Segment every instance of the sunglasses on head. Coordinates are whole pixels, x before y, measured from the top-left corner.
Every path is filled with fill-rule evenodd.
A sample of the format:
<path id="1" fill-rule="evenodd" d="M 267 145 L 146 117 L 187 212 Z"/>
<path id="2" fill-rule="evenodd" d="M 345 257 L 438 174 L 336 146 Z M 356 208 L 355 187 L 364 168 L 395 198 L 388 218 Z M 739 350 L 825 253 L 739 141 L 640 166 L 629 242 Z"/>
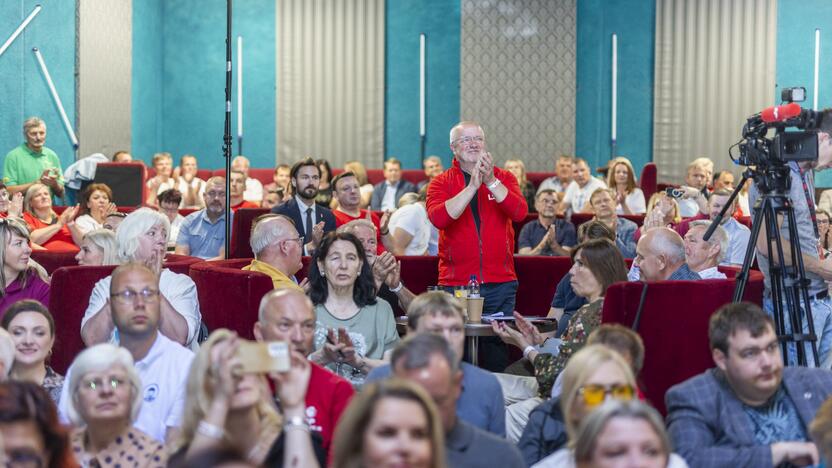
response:
<path id="1" fill-rule="evenodd" d="M 635 391 L 633 387 L 628 384 L 616 384 L 611 386 L 595 385 L 586 385 L 579 388 L 578 393 L 582 398 L 586 407 L 594 407 L 603 403 L 609 395 L 618 400 L 628 401 L 633 399 Z"/>

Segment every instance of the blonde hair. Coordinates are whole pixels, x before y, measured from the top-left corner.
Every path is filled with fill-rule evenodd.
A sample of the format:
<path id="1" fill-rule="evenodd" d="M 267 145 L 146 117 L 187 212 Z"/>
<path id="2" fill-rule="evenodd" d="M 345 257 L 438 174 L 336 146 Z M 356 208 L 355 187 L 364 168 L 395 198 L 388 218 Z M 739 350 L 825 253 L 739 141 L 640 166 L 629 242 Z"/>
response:
<path id="1" fill-rule="evenodd" d="M 134 257 L 139 245 L 139 237 L 151 229 L 158 224 L 163 225 L 168 234 L 170 230 L 170 222 L 164 214 L 149 208 L 144 207 L 134 211 L 124 218 L 116 232 L 116 239 L 118 247 L 117 257 L 123 262 L 128 262 L 138 260 Z"/>
<path id="2" fill-rule="evenodd" d="M 433 401 L 426 391 L 416 384 L 402 379 L 393 378 L 368 384 L 353 398 L 340 418 L 333 437 L 332 464 L 333 468 L 364 468 L 364 435 L 372 420 L 378 405 L 383 399 L 395 399 L 414 402 L 421 407 L 426 416 L 431 446 L 431 468 L 445 468 L 445 451 L 444 434 L 440 416 Z"/>
<path id="3" fill-rule="evenodd" d="M 5 261 L 5 257 L 7 245 L 11 242 L 12 236 L 18 236 L 24 238 L 28 241 L 30 237 L 27 225 L 23 221 L 16 218 L 2 218 L 0 221 L 0 237 L 0 260 Z M 25 288 L 30 277 L 33 273 L 37 273 L 37 269 L 30 266 L 17 277 L 21 283 L 21 288 Z M 0 268 L 0 299 L 6 295 L 6 285 L 10 279 L 6 277 L 5 268 Z M 30 259 L 30 263 L 37 263 Z M 48 278 L 44 280 L 48 282 Z"/>
<path id="4" fill-rule="evenodd" d="M 24 211 L 36 217 L 37 217 L 36 213 L 32 210 L 31 201 L 34 197 L 37 192 L 41 189 L 46 189 L 50 194 L 50 203 L 51 205 L 51 193 L 50 189 L 46 185 L 39 183 L 33 183 L 26 191 L 24 197 Z M 57 215 L 50 205 L 50 213 L 53 223 Z"/>
<path id="5" fill-rule="evenodd" d="M 625 377 L 625 381 L 635 389 L 636 383 L 631 368 L 622 356 L 617 352 L 606 346 L 605 345 L 586 345 L 570 358 L 562 374 L 562 391 L 560 399 L 561 408 L 567 431 L 570 440 L 575 440 L 579 422 L 574 421 L 574 407 L 578 398 L 578 391 L 593 375 L 601 365 L 608 363 L 614 363 Z"/>
<path id="6" fill-rule="evenodd" d="M 650 213 L 654 208 L 657 203 L 658 203 L 662 196 L 666 196 L 664 192 L 655 192 L 650 198 L 647 204 L 646 213 Z M 667 197 L 671 202 L 673 206 L 673 213 L 672 223 L 676 224 L 677 223 L 681 222 L 681 214 L 679 205 L 677 201 L 671 197 Z"/>
<path id="7" fill-rule="evenodd" d="M 88 240 L 97 247 L 101 249 L 103 253 L 102 260 L 102 265 L 114 265 L 119 264 L 117 253 L 118 252 L 118 248 L 116 240 L 116 235 L 113 231 L 106 229 L 96 229 L 86 233 L 83 238 L 84 240 Z"/>
<path id="8" fill-rule="evenodd" d="M 71 367 L 72 371 L 69 380 L 64 385 L 68 385 L 70 398 L 67 405 L 67 416 L 74 425 L 79 426 L 86 425 L 78 409 L 75 395 L 81 383 L 82 378 L 90 372 L 103 371 L 119 365 L 124 368 L 130 383 L 132 387 L 130 421 L 135 421 L 140 410 L 142 399 L 142 382 L 134 366 L 134 360 L 131 354 L 127 349 L 108 343 L 102 343 L 83 350 L 73 361 Z"/>
<path id="9" fill-rule="evenodd" d="M 179 439 L 174 442 L 170 453 L 175 453 L 180 449 L 189 445 L 195 436 L 199 423 L 204 419 L 210 408 L 212 397 L 208 380 L 210 376 L 212 365 L 211 353 L 214 345 L 231 338 L 234 334 L 230 330 L 222 328 L 214 331 L 200 347 L 191 364 L 186 385 L 187 394 L 184 407 L 184 414 Z M 278 412 L 269 395 L 261 395 L 256 407 L 261 424 L 261 427 L 282 425 L 283 418 Z M 262 384 L 263 389 L 269 388 L 263 379 Z"/>
<path id="10" fill-rule="evenodd" d="M 526 170 L 525 165 L 523 161 L 519 159 L 509 159 L 504 162 L 503 168 L 507 170 L 509 163 L 513 163 L 518 165 L 520 167 L 521 173 L 519 180 L 519 185 L 520 183 L 521 189 L 525 185 L 527 181 Z"/>
<path id="11" fill-rule="evenodd" d="M 617 157 L 609 162 L 607 174 L 607 186 L 613 189 L 617 187 L 615 180 L 614 173 L 617 166 L 623 165 L 627 168 L 628 172 L 626 192 L 628 194 L 632 193 L 636 187 L 636 180 L 633 165 L 626 157 Z"/>
<path id="12" fill-rule="evenodd" d="M 359 184 L 359 186 L 363 186 L 369 183 L 368 178 L 367 171 L 365 167 L 362 162 L 356 161 L 349 161 L 344 164 L 344 170 L 348 172 L 352 172 L 356 178 Z"/>

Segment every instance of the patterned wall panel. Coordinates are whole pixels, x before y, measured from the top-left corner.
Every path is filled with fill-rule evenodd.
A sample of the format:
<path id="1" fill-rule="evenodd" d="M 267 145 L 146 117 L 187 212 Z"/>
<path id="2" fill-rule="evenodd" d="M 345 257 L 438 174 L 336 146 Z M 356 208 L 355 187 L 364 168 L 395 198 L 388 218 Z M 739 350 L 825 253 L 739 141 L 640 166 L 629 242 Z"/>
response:
<path id="1" fill-rule="evenodd" d="M 98 151 L 110 155 L 120 149 L 130 150 L 131 136 L 131 86 L 132 64 L 132 0 L 114 2 L 109 0 L 79 0 L 78 13 L 79 30 L 78 39 L 78 118 L 79 158 Z"/>
<path id="2" fill-rule="evenodd" d="M 486 132 L 489 150 L 500 165 L 507 159 L 518 157 L 524 160 L 528 171 L 553 170 L 552 155 L 573 153 L 575 144 L 576 0 L 462 0 L 461 65 L 461 119 L 479 121 Z"/>

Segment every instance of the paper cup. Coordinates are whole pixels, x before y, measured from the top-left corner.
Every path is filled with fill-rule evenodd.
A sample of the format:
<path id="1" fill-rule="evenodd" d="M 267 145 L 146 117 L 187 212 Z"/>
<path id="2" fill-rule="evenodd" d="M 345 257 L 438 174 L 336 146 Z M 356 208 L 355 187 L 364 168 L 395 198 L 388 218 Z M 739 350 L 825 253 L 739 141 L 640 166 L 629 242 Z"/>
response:
<path id="1" fill-rule="evenodd" d="M 467 307 L 468 323 L 481 323 L 483 309 L 484 303 L 484 298 L 480 297 L 474 298 L 470 296 L 467 300 Z"/>

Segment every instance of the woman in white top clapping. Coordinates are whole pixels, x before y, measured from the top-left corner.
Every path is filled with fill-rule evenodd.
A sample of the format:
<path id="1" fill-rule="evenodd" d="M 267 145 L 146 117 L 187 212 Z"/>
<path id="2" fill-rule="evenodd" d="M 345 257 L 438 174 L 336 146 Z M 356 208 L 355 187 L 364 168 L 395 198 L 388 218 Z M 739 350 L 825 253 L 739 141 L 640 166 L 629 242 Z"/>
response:
<path id="1" fill-rule="evenodd" d="M 633 167 L 630 161 L 626 158 L 622 157 L 618 157 L 609 162 L 607 177 L 607 185 L 615 191 L 617 204 L 616 211 L 617 214 L 644 214 L 646 211 L 645 198 L 641 189 L 637 187 Z"/>

